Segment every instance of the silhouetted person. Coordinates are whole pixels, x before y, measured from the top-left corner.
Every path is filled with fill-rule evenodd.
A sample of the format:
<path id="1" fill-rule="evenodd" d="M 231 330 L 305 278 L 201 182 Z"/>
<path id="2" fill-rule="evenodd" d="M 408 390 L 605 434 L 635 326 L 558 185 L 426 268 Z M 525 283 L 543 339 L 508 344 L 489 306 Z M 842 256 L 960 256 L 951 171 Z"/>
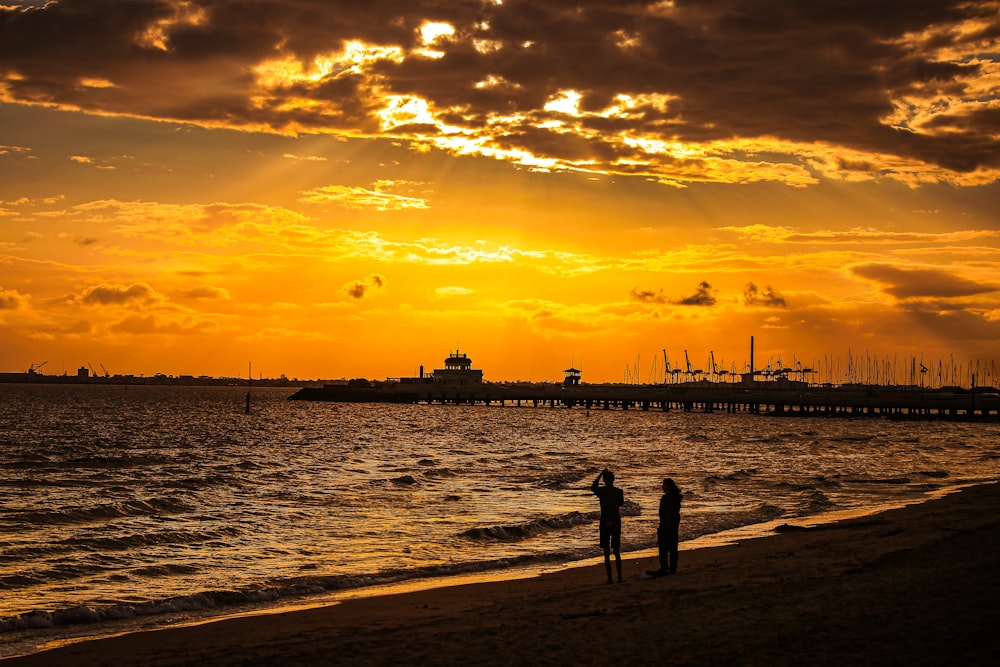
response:
<path id="1" fill-rule="evenodd" d="M 662 484 L 663 494 L 660 500 L 659 509 L 659 524 L 657 532 L 658 553 L 660 567 L 659 571 L 647 571 L 654 576 L 662 576 L 674 573 L 677 571 L 680 513 L 682 495 L 680 489 L 671 478 L 665 478 Z"/>
<path id="2" fill-rule="evenodd" d="M 600 505 L 600 544 L 603 550 L 608 583 L 613 583 L 610 556 L 612 550 L 615 555 L 618 581 L 622 582 L 622 564 L 620 552 L 621 540 L 621 520 L 620 509 L 624 503 L 624 495 L 622 489 L 614 486 L 615 474 L 605 468 L 594 480 L 591 487 L 592 492 L 599 497 Z M 605 485 L 600 487 L 600 482 L 603 477 Z"/>

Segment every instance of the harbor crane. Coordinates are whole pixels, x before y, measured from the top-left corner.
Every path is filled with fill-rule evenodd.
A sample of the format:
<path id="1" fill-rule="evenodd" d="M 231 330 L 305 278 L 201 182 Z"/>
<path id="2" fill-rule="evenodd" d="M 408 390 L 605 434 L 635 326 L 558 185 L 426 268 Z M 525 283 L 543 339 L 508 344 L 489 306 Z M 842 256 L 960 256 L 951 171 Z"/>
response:
<path id="1" fill-rule="evenodd" d="M 99 364 L 102 369 L 105 378 L 109 378 L 110 374 L 107 370 L 103 363 L 99 362 Z"/>
<path id="2" fill-rule="evenodd" d="M 789 367 L 783 365 L 780 354 L 777 361 L 777 368 L 773 372 L 774 376 L 779 379 L 786 379 L 790 372 L 793 372 L 793 368 Z"/>
<path id="3" fill-rule="evenodd" d="M 672 372 L 671 369 L 667 354 L 666 349 L 663 349 L 662 352 L 663 356 L 664 370 L 664 384 L 668 383 L 667 382 L 668 375 Z"/>
<path id="4" fill-rule="evenodd" d="M 686 349 L 684 350 L 687 373 L 689 379 L 693 379 L 697 375 L 701 375 L 704 371 L 700 369 L 693 370 L 689 358 L 688 352 Z"/>
<path id="5" fill-rule="evenodd" d="M 714 351 L 710 351 L 710 358 L 711 370 L 713 377 L 717 377 L 720 381 L 724 381 L 725 377 L 730 373 L 724 368 L 721 370 L 718 369 L 714 356 Z"/>
<path id="6" fill-rule="evenodd" d="M 670 365 L 665 348 L 663 351 L 665 370 L 664 381 L 667 382 L 667 374 L 672 375 L 672 382 L 676 384 L 678 381 L 677 376 L 683 372 L 680 367 Z"/>
<path id="7" fill-rule="evenodd" d="M 41 364 L 36 364 L 32 363 L 29 367 L 27 372 L 30 376 L 30 374 L 40 374 L 41 368 L 45 366 L 48 362 L 47 360 L 40 363 Z"/>

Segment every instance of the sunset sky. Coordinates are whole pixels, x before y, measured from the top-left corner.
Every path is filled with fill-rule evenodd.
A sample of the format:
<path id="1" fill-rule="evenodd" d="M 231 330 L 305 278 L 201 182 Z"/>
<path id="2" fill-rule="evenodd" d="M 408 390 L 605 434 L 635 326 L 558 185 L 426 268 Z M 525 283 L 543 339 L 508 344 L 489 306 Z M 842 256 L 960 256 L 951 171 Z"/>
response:
<path id="1" fill-rule="evenodd" d="M 756 365 L 847 366 L 849 356 L 972 368 L 985 380 L 1000 358 L 1000 6 L 996 0 L 680 0 L 651 2 L 518 0 L 329 2 L 324 0 L 0 0 L 0 371 L 75 372 L 83 364 L 121 374 L 247 375 L 317 378 L 401 376 L 435 368 L 457 347 L 491 380 L 559 380 L 572 364 L 591 382 L 662 378 L 664 359 L 683 368 L 686 349 L 693 366 L 743 370 L 754 335 Z"/>

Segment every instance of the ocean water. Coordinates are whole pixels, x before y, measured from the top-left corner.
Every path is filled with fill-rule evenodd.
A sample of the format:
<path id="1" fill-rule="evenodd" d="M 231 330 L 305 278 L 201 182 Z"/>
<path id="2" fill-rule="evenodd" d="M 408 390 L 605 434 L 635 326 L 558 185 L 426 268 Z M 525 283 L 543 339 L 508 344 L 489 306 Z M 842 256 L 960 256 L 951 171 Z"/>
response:
<path id="1" fill-rule="evenodd" d="M 941 489 L 996 480 L 1000 469 L 1000 424 L 896 421 L 877 418 L 779 417 L 766 415 L 516 407 L 345 404 L 286 401 L 293 389 L 254 388 L 252 414 L 244 414 L 245 388 L 70 385 L 0 385 L 0 656 L 15 654 L 59 638 L 119 631 L 129 623 L 169 624 L 189 614 L 220 614 L 266 604 L 281 604 L 388 583 L 530 566 L 561 564 L 597 555 L 597 499 L 588 491 L 593 478 L 607 465 L 625 492 L 623 548 L 626 552 L 654 547 L 661 478 L 671 475 L 684 491 L 682 541 L 742 526 L 920 500 Z"/>

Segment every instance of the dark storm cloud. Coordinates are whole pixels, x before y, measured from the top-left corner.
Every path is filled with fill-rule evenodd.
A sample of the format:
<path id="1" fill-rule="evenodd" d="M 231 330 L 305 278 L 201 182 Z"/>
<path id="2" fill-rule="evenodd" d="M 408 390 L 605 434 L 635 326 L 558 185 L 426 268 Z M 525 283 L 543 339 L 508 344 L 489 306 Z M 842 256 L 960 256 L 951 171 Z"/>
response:
<path id="1" fill-rule="evenodd" d="M 899 299 L 924 298 L 956 298 L 988 293 L 1000 290 L 1000 284 L 982 283 L 969 280 L 941 270 L 933 269 L 904 269 L 884 264 L 866 264 L 853 267 L 851 272 L 862 277 L 880 283 L 884 291 Z"/>
<path id="2" fill-rule="evenodd" d="M 0 99 L 218 125 L 325 132 L 378 133 L 382 95 L 418 96 L 440 111 L 439 119 L 503 147 L 563 161 L 595 160 L 594 170 L 612 169 L 633 150 L 620 141 L 620 132 L 667 141 L 778 140 L 925 162 L 958 174 L 1000 167 L 999 112 L 972 87 L 984 66 L 968 54 L 994 52 L 1000 24 L 1000 2 L 956 0 L 717 0 L 615 3 L 581 0 L 572 3 L 535 0 L 329 2 L 316 0 L 132 0 L 62 0 L 28 11 L 0 11 Z M 310 79 L 275 82 L 262 92 L 253 68 L 269 61 L 288 60 L 309 69 L 318 57 L 340 52 L 353 40 L 383 47 L 398 47 L 408 57 L 379 59 L 353 67 L 343 65 Z M 562 135 L 538 126 L 567 119 L 544 105 L 568 89 L 580 93 L 579 110 L 596 114 L 617 104 L 622 93 L 640 101 L 625 115 L 595 115 L 572 119 L 572 130 Z M 424 21 L 449 23 L 455 34 L 426 46 L 444 55 L 439 58 L 413 56 Z M 865 160 L 843 160 L 832 168 L 875 173 L 886 169 Z M 438 129 L 399 123 L 395 136 L 435 135 Z M 671 156 L 647 154 L 653 172 L 671 173 Z M 501 132 L 487 121 L 505 116 Z M 933 112 L 915 114 L 914 100 Z"/>
<path id="3" fill-rule="evenodd" d="M 752 305 L 756 304 L 771 307 L 784 307 L 787 305 L 783 296 L 768 284 L 762 292 L 755 283 L 751 282 L 744 287 L 744 301 L 745 305 Z"/>
<path id="4" fill-rule="evenodd" d="M 379 274 L 373 273 L 363 279 L 348 282 L 343 286 L 341 291 L 352 299 L 359 300 L 363 299 L 370 294 L 385 287 L 387 281 L 385 277 Z"/>
<path id="5" fill-rule="evenodd" d="M 698 306 L 711 306 L 715 304 L 717 300 L 713 293 L 713 289 L 709 283 L 703 281 L 699 285 L 697 291 L 691 296 L 681 299 L 677 303 L 681 305 Z"/>
<path id="6" fill-rule="evenodd" d="M 630 294 L 632 300 L 642 303 L 651 303 L 660 304 L 667 303 L 667 299 L 664 295 L 662 289 L 656 292 L 649 290 L 641 290 L 638 288 L 633 288 Z"/>

